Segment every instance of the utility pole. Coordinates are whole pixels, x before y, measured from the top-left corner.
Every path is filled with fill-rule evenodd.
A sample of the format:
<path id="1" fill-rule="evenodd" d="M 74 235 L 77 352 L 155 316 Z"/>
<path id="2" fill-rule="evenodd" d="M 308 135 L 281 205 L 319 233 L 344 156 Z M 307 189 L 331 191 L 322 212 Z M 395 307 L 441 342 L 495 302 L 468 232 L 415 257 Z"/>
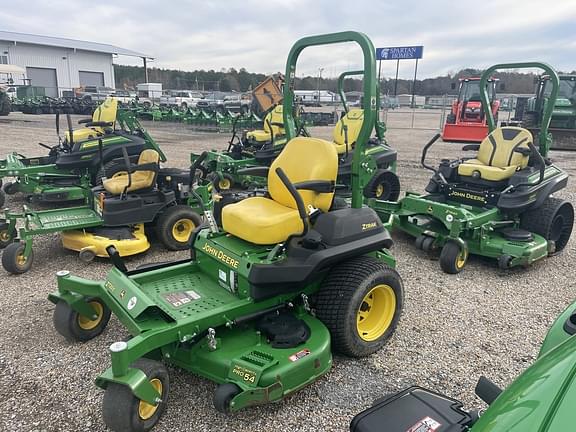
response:
<path id="1" fill-rule="evenodd" d="M 322 77 L 322 73 L 324 69 L 324 68 L 320 67 L 322 68 L 318 68 L 319 73 L 317 81 L 317 101 L 319 107 L 320 105 L 320 81 Z"/>

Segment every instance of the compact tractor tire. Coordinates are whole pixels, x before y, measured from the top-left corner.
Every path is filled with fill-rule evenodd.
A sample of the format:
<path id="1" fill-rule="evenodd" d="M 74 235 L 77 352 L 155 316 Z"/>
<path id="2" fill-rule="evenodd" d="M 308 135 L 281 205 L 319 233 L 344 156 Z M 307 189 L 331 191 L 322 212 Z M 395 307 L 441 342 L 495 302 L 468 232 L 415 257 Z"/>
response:
<path id="1" fill-rule="evenodd" d="M 462 271 L 466 264 L 469 255 L 467 247 L 463 247 L 456 241 L 449 240 L 445 244 L 442 249 L 440 256 L 440 264 L 441 268 L 445 273 L 456 274 Z"/>
<path id="2" fill-rule="evenodd" d="M 554 246 L 552 254 L 561 252 L 567 244 L 570 238 L 574 221 L 574 209 L 571 203 L 561 199 L 549 197 L 540 207 L 528 211 L 522 215 L 520 224 L 521 228 L 542 236 L 548 241 L 554 242 Z"/>
<path id="3" fill-rule="evenodd" d="M 90 304 L 96 309 L 98 317 L 93 320 L 87 318 L 81 315 L 70 307 L 67 302 L 60 300 L 56 305 L 53 315 L 53 324 L 56 330 L 69 341 L 76 342 L 86 342 L 100 335 L 106 327 L 109 321 L 111 314 L 110 310 L 101 299 L 94 297 L 87 297 L 86 302 Z"/>
<path id="4" fill-rule="evenodd" d="M 231 408 L 230 404 L 233 398 L 237 395 L 242 391 L 236 384 L 230 383 L 225 383 L 218 386 L 214 393 L 213 400 L 213 404 L 216 410 L 220 412 L 225 414 L 230 412 Z"/>
<path id="5" fill-rule="evenodd" d="M 374 198 L 385 201 L 397 201 L 400 194 L 400 182 L 398 176 L 391 171 L 380 169 L 375 173 L 364 188 L 364 196 L 367 198 Z"/>
<path id="6" fill-rule="evenodd" d="M 6 195 L 12 195 L 17 193 L 18 191 L 18 186 L 16 183 L 12 182 L 7 182 L 3 185 L 2 190 Z"/>
<path id="7" fill-rule="evenodd" d="M 151 430 L 158 422 L 166 409 L 170 387 L 169 376 L 166 367 L 160 362 L 144 358 L 141 358 L 133 363 L 130 367 L 139 369 L 144 373 L 154 386 L 161 394 L 161 401 L 155 406 L 142 401 L 133 394 L 129 387 L 115 383 L 108 383 L 103 399 L 102 410 L 104 422 L 112 431 L 123 432 L 143 432 Z"/>
<path id="8" fill-rule="evenodd" d="M 178 205 L 167 208 L 159 217 L 156 226 L 156 234 L 158 238 L 168 250 L 184 250 L 189 248 L 189 241 L 191 233 L 202 223 L 201 217 L 189 207 L 185 205 Z"/>
<path id="9" fill-rule="evenodd" d="M 340 264 L 331 269 L 314 298 L 314 304 L 316 315 L 326 326 L 330 332 L 332 340 L 332 346 L 335 351 L 353 358 L 360 358 L 374 353 L 380 349 L 392 335 L 399 321 L 403 305 L 403 284 L 398 272 L 373 257 L 361 256 Z"/>
<path id="10" fill-rule="evenodd" d="M 25 245 L 23 242 L 15 242 L 6 246 L 2 254 L 2 267 L 8 272 L 12 274 L 22 274 L 27 272 L 32 266 L 34 257 L 32 251 L 26 260 L 23 256 Z"/>

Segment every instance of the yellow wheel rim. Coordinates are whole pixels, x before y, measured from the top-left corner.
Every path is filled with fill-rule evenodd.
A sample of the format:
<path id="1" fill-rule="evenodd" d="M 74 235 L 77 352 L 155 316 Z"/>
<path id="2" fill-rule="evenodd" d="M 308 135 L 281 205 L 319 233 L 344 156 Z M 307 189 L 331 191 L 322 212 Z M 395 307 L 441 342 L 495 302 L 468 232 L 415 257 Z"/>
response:
<path id="1" fill-rule="evenodd" d="M 172 235 L 175 240 L 182 243 L 188 241 L 192 232 L 195 228 L 195 224 L 189 219 L 179 219 L 173 226 L 172 231 Z"/>
<path id="2" fill-rule="evenodd" d="M 146 402 L 140 399 L 138 410 L 139 416 L 142 420 L 147 420 L 151 418 L 156 412 L 159 406 L 160 405 L 153 405 Z M 153 387 L 161 396 L 163 387 L 162 383 L 159 379 L 155 378 L 150 381 L 150 382 Z"/>
<path id="3" fill-rule="evenodd" d="M 460 254 L 457 256 L 456 261 L 456 266 L 458 269 L 462 269 L 464 266 L 467 260 L 468 255 L 468 251 L 464 248 L 462 248 Z"/>
<path id="4" fill-rule="evenodd" d="M 357 330 L 359 335 L 363 340 L 368 342 L 377 340 L 387 331 L 395 315 L 396 303 L 396 299 L 394 291 L 389 285 L 382 284 L 376 286 L 369 291 L 363 299 L 357 313 Z"/>
<path id="5" fill-rule="evenodd" d="M 376 189 L 375 194 L 377 198 L 380 198 L 384 193 L 385 189 L 383 185 L 381 184 L 379 184 Z"/>
<path id="6" fill-rule="evenodd" d="M 23 253 L 20 253 L 16 258 L 17 265 L 22 266 L 24 266 L 25 265 L 27 260 Z"/>
<path id="7" fill-rule="evenodd" d="M 220 180 L 218 184 L 220 189 L 222 190 L 226 190 L 230 188 L 231 186 L 231 182 L 228 178 L 224 178 Z"/>
<path id="8" fill-rule="evenodd" d="M 96 312 L 97 317 L 94 320 L 79 314 L 77 319 L 79 327 L 83 330 L 87 331 L 92 330 L 98 326 L 101 322 L 103 317 L 103 312 L 104 310 L 102 304 L 96 301 L 92 301 L 88 303 Z"/>
<path id="9" fill-rule="evenodd" d="M 6 230 L 0 232 L 0 241 L 6 242 L 10 240 L 10 236 L 8 231 Z"/>

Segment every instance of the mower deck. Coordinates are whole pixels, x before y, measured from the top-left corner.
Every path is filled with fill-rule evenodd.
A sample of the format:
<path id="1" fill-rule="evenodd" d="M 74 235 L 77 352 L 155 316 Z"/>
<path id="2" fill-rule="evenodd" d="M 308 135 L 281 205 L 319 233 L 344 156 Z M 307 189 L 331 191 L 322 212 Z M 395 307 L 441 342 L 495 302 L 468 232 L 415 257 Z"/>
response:
<path id="1" fill-rule="evenodd" d="M 494 258 L 509 256 L 508 266 L 528 265 L 548 255 L 548 242 L 540 235 L 532 234 L 531 239 L 525 240 L 514 239 L 505 235 L 503 230 L 515 228 L 512 221 L 502 220 L 502 215 L 497 208 L 486 209 L 449 201 L 439 203 L 429 196 L 407 193 L 406 197 L 397 203 L 376 201 L 375 210 L 394 213 L 392 226 L 416 238 L 423 236 L 430 238 L 432 242 L 425 249 L 429 250 L 442 247 L 448 240 L 454 240 L 459 243 L 464 243 L 470 253 Z"/>

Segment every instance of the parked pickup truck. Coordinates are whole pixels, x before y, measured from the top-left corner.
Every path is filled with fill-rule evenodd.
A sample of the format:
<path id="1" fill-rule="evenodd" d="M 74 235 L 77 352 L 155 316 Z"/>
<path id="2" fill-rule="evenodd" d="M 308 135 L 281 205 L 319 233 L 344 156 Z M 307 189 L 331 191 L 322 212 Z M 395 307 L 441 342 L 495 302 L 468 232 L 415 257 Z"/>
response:
<path id="1" fill-rule="evenodd" d="M 237 113 L 241 113 L 243 114 L 249 112 L 251 106 L 252 100 L 251 94 L 234 94 L 225 96 L 223 101 L 224 109 Z"/>
<path id="2" fill-rule="evenodd" d="M 115 96 L 116 90 L 112 88 L 100 86 L 87 86 L 78 88 L 75 92 L 77 97 L 79 97 L 86 101 L 104 101 L 107 97 L 111 96 Z"/>
<path id="3" fill-rule="evenodd" d="M 183 109 L 191 108 L 195 108 L 198 102 L 204 98 L 203 94 L 199 92 L 195 91 L 183 90 L 167 90 L 166 93 L 161 96 L 160 101 L 160 105 L 169 106 L 174 106 L 179 107 Z"/>
<path id="4" fill-rule="evenodd" d="M 197 108 L 214 111 L 224 111 L 224 99 L 226 94 L 222 92 L 215 91 L 210 93 L 206 95 L 204 99 L 203 99 L 197 103 Z"/>

